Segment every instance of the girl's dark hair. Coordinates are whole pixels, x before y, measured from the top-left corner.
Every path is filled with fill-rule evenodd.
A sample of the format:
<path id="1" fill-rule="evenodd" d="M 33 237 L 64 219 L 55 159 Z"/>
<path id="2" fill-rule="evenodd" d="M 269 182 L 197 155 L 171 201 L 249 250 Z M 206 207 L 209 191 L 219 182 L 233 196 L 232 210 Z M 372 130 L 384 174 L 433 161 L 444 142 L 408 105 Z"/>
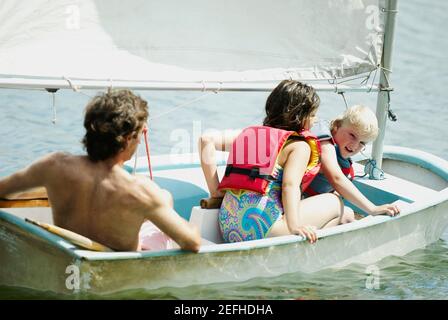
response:
<path id="1" fill-rule="evenodd" d="M 108 159 L 116 155 L 126 147 L 126 137 L 131 134 L 137 134 L 146 122 L 148 117 L 148 109 L 147 102 L 134 94 L 128 90 L 109 90 L 108 92 L 94 97 L 90 103 L 86 106 L 84 125 L 86 132 L 82 142 L 87 151 L 90 160 L 95 161 L 99 161 Z"/>
<path id="2" fill-rule="evenodd" d="M 266 104 L 266 116 L 263 122 L 263 125 L 286 130 L 295 131 L 302 131 L 309 117 L 318 109 L 320 103 L 320 99 L 314 88 L 298 81 L 290 80 L 284 80 L 273 90 L 267 99 Z"/>

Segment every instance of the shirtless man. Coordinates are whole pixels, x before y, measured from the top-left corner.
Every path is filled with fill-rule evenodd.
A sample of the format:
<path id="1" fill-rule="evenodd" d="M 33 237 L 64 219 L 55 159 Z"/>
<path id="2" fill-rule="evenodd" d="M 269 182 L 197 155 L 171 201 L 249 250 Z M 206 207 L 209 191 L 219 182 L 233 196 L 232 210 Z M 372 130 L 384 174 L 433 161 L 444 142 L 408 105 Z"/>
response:
<path id="1" fill-rule="evenodd" d="M 180 217 L 174 210 L 171 194 L 167 191 L 160 188 L 148 178 L 131 175 L 122 168 L 124 162 L 130 159 L 135 152 L 148 118 L 147 102 L 126 89 L 107 93 L 95 97 L 86 108 L 84 124 L 86 131 L 83 143 L 87 151 L 88 156 L 76 156 L 64 153 L 53 153 L 45 156 L 21 171 L 0 180 L 0 197 L 9 194 L 40 186 L 46 187 L 52 207 L 53 218 L 56 225 L 78 233 L 118 251 L 138 250 L 139 246 L 138 236 L 140 228 L 145 220 L 150 220 L 162 231 L 171 238 L 183 249 L 198 252 L 201 240 L 198 230 Z"/>

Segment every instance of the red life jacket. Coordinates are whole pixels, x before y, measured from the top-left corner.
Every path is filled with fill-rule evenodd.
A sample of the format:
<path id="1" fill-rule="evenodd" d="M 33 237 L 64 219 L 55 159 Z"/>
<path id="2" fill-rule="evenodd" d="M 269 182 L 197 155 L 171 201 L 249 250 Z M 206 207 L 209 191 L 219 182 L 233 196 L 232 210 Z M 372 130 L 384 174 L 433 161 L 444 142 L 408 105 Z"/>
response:
<path id="1" fill-rule="evenodd" d="M 273 176 L 278 157 L 285 144 L 289 140 L 302 140 L 307 142 L 311 148 L 311 153 L 309 162 L 301 183 L 302 190 L 306 189 L 320 170 L 320 143 L 317 138 L 308 131 L 295 132 L 283 130 L 265 126 L 252 126 L 245 129 L 235 140 L 229 155 L 225 174 L 219 186 L 219 190 L 226 189 L 240 189 L 249 190 L 265 194 L 270 181 L 277 180 Z"/>
<path id="2" fill-rule="evenodd" d="M 346 168 L 341 167 L 341 169 L 344 174 L 345 175 L 351 180 L 353 180 L 355 176 L 354 169 L 352 164 L 350 164 L 350 167 Z"/>

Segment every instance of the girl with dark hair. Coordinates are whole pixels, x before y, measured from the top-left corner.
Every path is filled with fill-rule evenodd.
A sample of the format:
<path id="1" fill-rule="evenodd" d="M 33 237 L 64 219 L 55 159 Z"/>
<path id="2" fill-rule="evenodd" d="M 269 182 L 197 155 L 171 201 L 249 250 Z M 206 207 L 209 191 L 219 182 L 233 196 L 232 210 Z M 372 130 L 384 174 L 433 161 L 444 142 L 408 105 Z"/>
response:
<path id="1" fill-rule="evenodd" d="M 298 81 L 284 80 L 272 92 L 266 101 L 266 115 L 262 126 L 253 126 L 227 134 L 202 135 L 200 139 L 201 164 L 211 196 L 215 198 L 223 197 L 219 215 L 219 225 L 225 242 L 234 242 L 261 239 L 268 237 L 292 234 L 300 235 L 309 239 L 312 243 L 318 239 L 314 230 L 340 224 L 343 217 L 343 204 L 335 194 L 324 194 L 302 200 L 301 194 L 309 185 L 320 169 L 319 155 L 320 151 L 320 142 L 308 130 L 312 126 L 320 101 L 319 97 L 313 88 Z M 225 175 L 219 183 L 215 158 L 215 150 L 230 151 Z"/>

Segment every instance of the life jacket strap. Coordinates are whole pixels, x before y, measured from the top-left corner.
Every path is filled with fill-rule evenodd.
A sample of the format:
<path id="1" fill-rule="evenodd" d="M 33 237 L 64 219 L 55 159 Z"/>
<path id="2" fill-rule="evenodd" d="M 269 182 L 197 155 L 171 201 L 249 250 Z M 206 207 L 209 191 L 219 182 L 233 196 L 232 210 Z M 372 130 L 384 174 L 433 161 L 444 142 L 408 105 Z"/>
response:
<path id="1" fill-rule="evenodd" d="M 235 167 L 231 165 L 227 165 L 225 172 L 225 176 L 227 177 L 232 173 L 246 175 L 250 177 L 252 179 L 260 178 L 269 181 L 276 181 L 276 179 L 271 175 L 266 175 L 260 174 L 260 168 L 258 167 L 252 167 L 251 169 L 245 168 L 241 168 Z"/>
<path id="2" fill-rule="evenodd" d="M 306 138 L 302 136 L 292 135 L 291 134 L 288 138 L 288 140 L 306 141 Z"/>

